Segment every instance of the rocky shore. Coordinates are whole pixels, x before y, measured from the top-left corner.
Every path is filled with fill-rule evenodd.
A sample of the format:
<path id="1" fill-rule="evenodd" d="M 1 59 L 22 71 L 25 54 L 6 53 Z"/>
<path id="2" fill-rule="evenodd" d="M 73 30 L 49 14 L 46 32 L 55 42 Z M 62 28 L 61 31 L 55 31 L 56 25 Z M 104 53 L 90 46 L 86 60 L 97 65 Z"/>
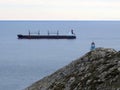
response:
<path id="1" fill-rule="evenodd" d="M 39 81 L 36 82 L 24 90 L 120 90 L 120 52 L 117 52 L 116 50 L 109 48 L 96 48 L 96 49 L 89 52 L 80 58 L 72 62 L 68 65 L 60 69 L 54 73 L 44 78 Z"/>

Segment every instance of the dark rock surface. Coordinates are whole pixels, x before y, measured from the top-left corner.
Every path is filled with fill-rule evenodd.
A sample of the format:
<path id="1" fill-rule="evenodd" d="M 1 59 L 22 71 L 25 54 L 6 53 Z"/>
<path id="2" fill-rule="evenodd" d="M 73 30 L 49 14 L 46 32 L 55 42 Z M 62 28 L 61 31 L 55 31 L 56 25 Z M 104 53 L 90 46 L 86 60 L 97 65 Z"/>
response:
<path id="1" fill-rule="evenodd" d="M 72 62 L 68 65 L 60 69 L 54 73 L 49 76 L 48 76 L 33 84 L 29 87 L 24 90 L 120 90 L 120 52 L 115 51 L 114 49 L 108 48 L 97 48 L 94 50 L 89 52 L 82 57 Z"/>

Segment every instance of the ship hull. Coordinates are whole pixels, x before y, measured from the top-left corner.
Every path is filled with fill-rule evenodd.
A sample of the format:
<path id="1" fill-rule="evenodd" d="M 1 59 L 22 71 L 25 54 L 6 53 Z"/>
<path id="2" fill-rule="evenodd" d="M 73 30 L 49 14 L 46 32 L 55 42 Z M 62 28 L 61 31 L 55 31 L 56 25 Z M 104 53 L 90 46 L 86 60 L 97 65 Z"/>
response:
<path id="1" fill-rule="evenodd" d="M 72 35 L 19 35 L 21 34 L 17 35 L 18 37 L 18 39 L 76 39 L 76 36 Z"/>

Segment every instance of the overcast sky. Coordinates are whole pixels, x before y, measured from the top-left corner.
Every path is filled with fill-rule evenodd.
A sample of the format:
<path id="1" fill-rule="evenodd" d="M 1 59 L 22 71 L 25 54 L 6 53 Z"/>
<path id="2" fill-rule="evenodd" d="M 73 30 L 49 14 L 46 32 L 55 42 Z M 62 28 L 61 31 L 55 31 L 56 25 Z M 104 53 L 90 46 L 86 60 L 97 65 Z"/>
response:
<path id="1" fill-rule="evenodd" d="M 120 0 L 0 0 L 0 19 L 3 20 L 107 20 L 120 20 Z"/>

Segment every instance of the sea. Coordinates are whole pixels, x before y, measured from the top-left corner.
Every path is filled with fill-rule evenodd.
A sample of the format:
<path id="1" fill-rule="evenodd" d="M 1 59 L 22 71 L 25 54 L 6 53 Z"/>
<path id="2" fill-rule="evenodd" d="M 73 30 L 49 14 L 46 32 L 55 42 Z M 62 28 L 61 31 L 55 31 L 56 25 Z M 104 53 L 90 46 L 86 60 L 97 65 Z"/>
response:
<path id="1" fill-rule="evenodd" d="M 86 21 L 63 21 L 55 20 L 57 21 L 47 20 L 43 21 L 39 20 L 34 21 L 30 20 L 20 20 L 22 21 L 17 20 L 11 21 L 13 20 L 2 20 L 4 21 L 0 21 L 0 90 L 22 90 L 39 80 L 46 76 L 47 76 L 66 65 L 82 56 L 86 53 L 90 51 L 90 48 L 91 42 L 95 42 L 96 47 L 113 48 L 118 51 L 120 50 L 120 21 Z M 29 30 L 32 34 L 37 34 L 39 30 L 41 35 L 46 35 L 49 30 L 50 34 L 56 34 L 57 30 L 62 36 L 62 34 L 67 35 L 71 30 L 72 28 L 77 38 L 75 39 L 70 40 L 66 39 L 45 39 L 29 40 L 19 39 L 17 38 L 17 34 L 28 34 Z"/>

